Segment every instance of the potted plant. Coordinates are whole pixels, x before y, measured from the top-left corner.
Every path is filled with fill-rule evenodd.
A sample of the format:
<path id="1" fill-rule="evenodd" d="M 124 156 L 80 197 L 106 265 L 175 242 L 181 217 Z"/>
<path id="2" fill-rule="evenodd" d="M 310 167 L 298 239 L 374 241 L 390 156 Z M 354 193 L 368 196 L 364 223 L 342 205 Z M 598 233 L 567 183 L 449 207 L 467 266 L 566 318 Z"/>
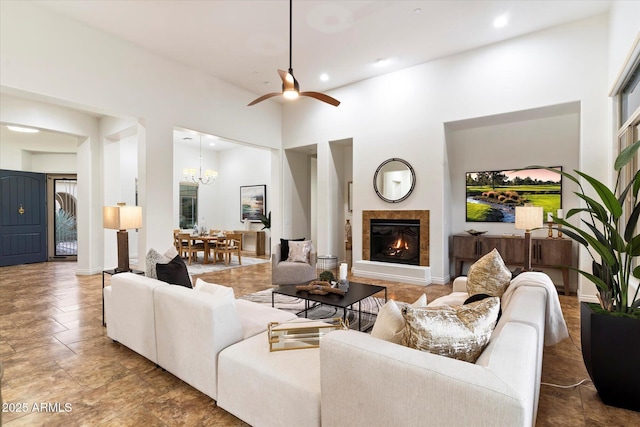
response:
<path id="1" fill-rule="evenodd" d="M 590 376 L 603 402 L 609 405 L 640 411 L 640 371 L 638 363 L 640 352 L 640 302 L 637 288 L 633 293 L 630 284 L 632 277 L 640 278 L 640 266 L 638 260 L 640 253 L 640 235 L 637 227 L 640 214 L 640 171 L 629 171 L 630 179 L 626 182 L 622 182 L 623 177 L 622 170 L 636 154 L 640 146 L 639 140 L 622 151 L 616 159 L 614 165 L 617 176 L 614 189 L 610 189 L 603 183 L 581 171 L 575 171 L 576 175 L 556 171 L 577 184 L 580 190 L 574 193 L 585 202 L 586 207 L 569 209 L 566 218 L 584 213 L 581 223 L 587 227 L 583 229 L 555 216 L 553 221 L 567 236 L 586 248 L 592 259 L 591 272 L 573 268 L 597 286 L 599 305 L 581 302 L 581 336 L 583 359 Z M 580 176 L 594 191 L 598 198 L 588 196 L 580 182 Z M 630 213 L 625 216 L 622 209 L 625 203 L 631 203 Z"/>
<path id="2" fill-rule="evenodd" d="M 268 216 L 266 216 L 262 214 L 259 215 L 259 218 L 263 226 L 262 230 L 269 229 L 270 229 L 271 221 L 271 213 L 269 210 Z"/>
<path id="3" fill-rule="evenodd" d="M 267 248 L 268 252 L 267 252 L 270 256 L 271 250 L 271 239 L 270 235 L 271 219 L 271 212 L 270 210 L 266 216 L 260 213 L 259 218 L 264 227 L 260 230 L 265 230 L 267 241 Z"/>

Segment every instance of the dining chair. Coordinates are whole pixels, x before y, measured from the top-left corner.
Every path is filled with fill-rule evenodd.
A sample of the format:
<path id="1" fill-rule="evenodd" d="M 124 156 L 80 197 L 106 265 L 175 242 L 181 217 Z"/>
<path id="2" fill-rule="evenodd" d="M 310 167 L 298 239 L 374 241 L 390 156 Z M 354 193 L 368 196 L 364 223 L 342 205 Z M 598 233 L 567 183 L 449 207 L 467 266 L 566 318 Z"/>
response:
<path id="1" fill-rule="evenodd" d="M 204 255 L 204 242 L 196 242 L 197 238 L 188 233 L 179 233 L 178 238 L 180 242 L 180 249 L 178 250 L 180 254 L 185 254 L 188 258 L 188 265 L 191 265 L 193 258 L 197 263 L 197 253 L 202 251 Z"/>
<path id="2" fill-rule="evenodd" d="M 219 254 L 221 255 L 225 262 L 225 265 L 228 265 L 231 261 L 231 256 L 234 252 L 238 258 L 238 262 L 241 266 L 242 234 L 240 233 L 226 233 L 224 239 L 219 239 L 216 243 L 214 247 L 214 263 L 216 262 Z"/>
<path id="3" fill-rule="evenodd" d="M 186 257 L 187 255 L 186 250 L 185 252 L 182 248 L 183 244 L 186 246 L 187 241 L 183 242 L 182 239 L 178 236 L 182 233 L 180 229 L 174 229 L 173 232 L 174 246 L 178 252 L 178 254 L 182 257 Z"/>

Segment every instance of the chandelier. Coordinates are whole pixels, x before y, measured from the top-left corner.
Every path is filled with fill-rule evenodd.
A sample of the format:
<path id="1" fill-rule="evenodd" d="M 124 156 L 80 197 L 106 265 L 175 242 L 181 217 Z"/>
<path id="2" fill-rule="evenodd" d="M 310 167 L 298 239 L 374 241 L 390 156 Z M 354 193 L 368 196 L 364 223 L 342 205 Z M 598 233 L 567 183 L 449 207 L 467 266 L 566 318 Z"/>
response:
<path id="1" fill-rule="evenodd" d="M 185 180 L 206 185 L 213 182 L 217 178 L 218 172 L 213 170 L 207 169 L 203 176 L 202 165 L 202 136 L 200 136 L 200 146 L 199 165 L 199 169 L 193 168 L 187 168 L 183 169 L 184 178 Z M 184 140 L 191 140 L 191 137 L 185 137 Z M 200 175 L 196 176 L 197 172 Z"/>

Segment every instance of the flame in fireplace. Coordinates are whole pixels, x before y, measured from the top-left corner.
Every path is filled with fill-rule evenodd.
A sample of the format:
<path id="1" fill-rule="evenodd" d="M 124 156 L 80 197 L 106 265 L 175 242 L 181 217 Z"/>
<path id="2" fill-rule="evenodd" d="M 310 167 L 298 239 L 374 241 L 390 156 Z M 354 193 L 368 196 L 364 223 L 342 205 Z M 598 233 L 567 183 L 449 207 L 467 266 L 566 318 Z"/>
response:
<path id="1" fill-rule="evenodd" d="M 398 238 L 398 239 L 391 247 L 395 249 L 409 249 L 409 247 L 408 242 L 405 242 L 402 238 Z"/>

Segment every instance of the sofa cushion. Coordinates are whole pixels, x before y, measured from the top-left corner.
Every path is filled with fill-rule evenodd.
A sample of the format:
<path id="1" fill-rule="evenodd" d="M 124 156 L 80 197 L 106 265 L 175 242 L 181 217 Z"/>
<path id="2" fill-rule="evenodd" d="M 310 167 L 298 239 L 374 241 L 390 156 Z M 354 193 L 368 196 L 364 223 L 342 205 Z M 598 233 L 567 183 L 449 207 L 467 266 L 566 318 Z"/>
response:
<path id="1" fill-rule="evenodd" d="M 488 343 L 496 323 L 499 307 L 499 298 L 491 296 L 491 298 L 461 306 L 453 307 L 448 306 L 417 308 L 405 306 L 402 311 L 406 324 L 403 344 L 409 347 L 428 352 L 469 362 L 474 363 Z"/>
<path id="2" fill-rule="evenodd" d="M 311 241 L 290 241 L 289 244 L 289 255 L 286 261 L 293 262 L 309 263 L 309 258 L 311 250 Z"/>
<path id="3" fill-rule="evenodd" d="M 197 278 L 194 289 L 200 292 L 205 292 L 213 295 L 217 298 L 225 299 L 229 298 L 231 299 L 235 299 L 234 289 L 230 287 L 224 286 L 217 284 L 209 283 L 199 278 Z"/>
<path id="4" fill-rule="evenodd" d="M 145 259 L 145 276 L 152 278 L 157 279 L 156 264 L 168 264 L 174 257 L 178 255 L 177 250 L 172 246 L 163 254 L 161 254 L 151 247 L 148 252 Z"/>
<path id="5" fill-rule="evenodd" d="M 397 303 L 393 300 L 389 300 L 386 304 L 381 307 L 379 311 L 375 322 L 371 332 L 371 336 L 380 339 L 398 344 L 401 344 L 404 336 L 405 322 L 401 309 L 406 303 L 399 302 Z M 423 294 L 420 298 L 413 303 L 411 307 L 426 307 L 427 303 L 426 294 Z"/>
<path id="6" fill-rule="evenodd" d="M 488 294 L 492 296 L 501 297 L 509 285 L 512 276 L 510 271 L 504 263 L 497 249 L 493 249 L 492 251 L 481 258 L 470 266 L 467 277 L 467 291 L 470 296 L 477 294 Z"/>
<path id="7" fill-rule="evenodd" d="M 184 286 L 192 289 L 192 284 L 188 273 L 187 266 L 179 255 L 177 255 L 167 264 L 160 263 L 156 264 L 156 272 L 159 280 L 171 284 Z"/>
<path id="8" fill-rule="evenodd" d="M 267 330 L 269 322 L 287 322 L 291 320 L 298 319 L 296 315 L 292 313 L 254 302 L 241 299 L 236 299 L 236 305 L 238 314 L 242 328 L 243 340 Z"/>
<path id="9" fill-rule="evenodd" d="M 303 241 L 305 240 L 304 236 L 303 238 L 289 239 L 280 239 L 281 243 L 281 253 L 280 260 L 285 262 L 288 258 L 289 254 L 289 242 L 292 241 Z"/>

